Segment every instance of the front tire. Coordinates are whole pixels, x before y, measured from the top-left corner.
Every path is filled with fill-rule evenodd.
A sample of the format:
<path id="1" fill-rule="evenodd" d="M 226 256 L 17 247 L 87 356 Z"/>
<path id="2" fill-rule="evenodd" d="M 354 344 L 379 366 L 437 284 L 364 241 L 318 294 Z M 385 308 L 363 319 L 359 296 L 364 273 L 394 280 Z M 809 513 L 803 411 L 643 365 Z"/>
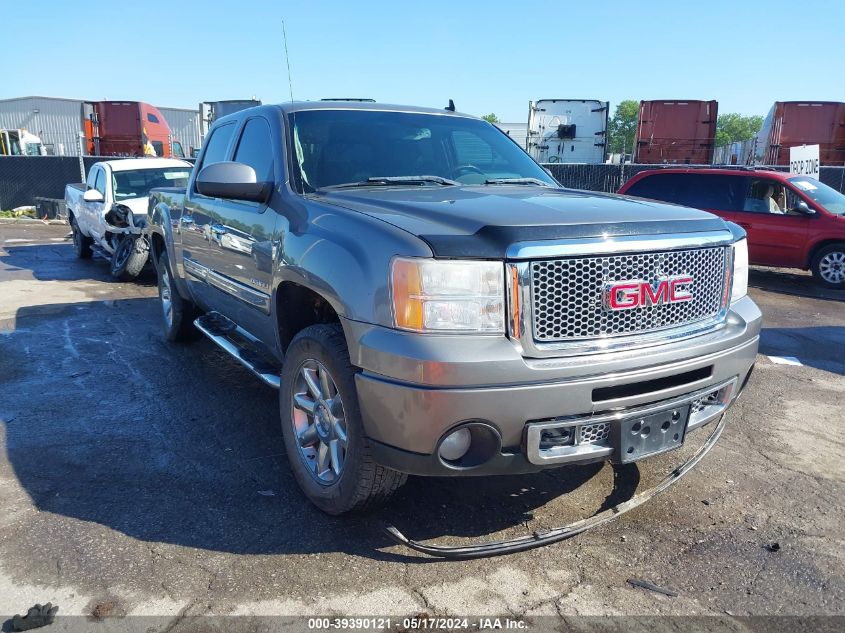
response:
<path id="1" fill-rule="evenodd" d="M 86 259 L 91 258 L 93 253 L 91 249 L 92 239 L 84 235 L 79 228 L 76 218 L 74 217 L 71 222 L 74 251 L 78 259 Z"/>
<path id="2" fill-rule="evenodd" d="M 845 242 L 841 242 L 828 245 L 819 250 L 813 259 L 811 267 L 812 273 L 816 281 L 827 287 L 837 289 L 845 289 Z"/>
<path id="3" fill-rule="evenodd" d="M 165 337 L 169 342 L 188 342 L 198 338 L 199 332 L 193 325 L 193 321 L 197 314 L 197 310 L 193 303 L 181 297 L 174 283 L 173 276 L 166 251 L 161 253 L 157 266 L 158 286 L 162 321 Z"/>
<path id="4" fill-rule="evenodd" d="M 113 277 L 122 281 L 129 281 L 138 277 L 141 273 L 149 258 L 149 245 L 145 238 L 125 234 L 120 240 L 111 260 L 111 273 Z"/>
<path id="5" fill-rule="evenodd" d="M 350 362 L 342 327 L 336 323 L 309 326 L 297 334 L 287 350 L 282 371 L 280 394 L 280 407 L 283 436 L 289 463 L 299 486 L 309 500 L 326 514 L 336 515 L 367 510 L 384 503 L 406 480 L 406 475 L 375 463 L 362 424 L 354 378 L 355 372 Z"/>

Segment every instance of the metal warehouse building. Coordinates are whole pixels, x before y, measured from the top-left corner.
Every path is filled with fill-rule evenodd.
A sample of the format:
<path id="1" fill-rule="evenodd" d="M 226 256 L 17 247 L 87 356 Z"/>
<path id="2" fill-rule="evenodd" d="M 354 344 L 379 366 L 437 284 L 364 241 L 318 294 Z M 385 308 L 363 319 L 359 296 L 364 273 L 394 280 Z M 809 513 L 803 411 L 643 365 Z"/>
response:
<path id="1" fill-rule="evenodd" d="M 0 127 L 13 129 L 22 128 L 40 137 L 50 153 L 57 155 L 75 156 L 79 154 L 78 136 L 82 129 L 82 107 L 84 100 L 33 96 L 0 100 Z M 156 106 L 164 116 L 172 131 L 174 140 L 179 141 L 187 154 L 193 146 L 198 148 L 201 144 L 198 110 L 164 107 Z"/>

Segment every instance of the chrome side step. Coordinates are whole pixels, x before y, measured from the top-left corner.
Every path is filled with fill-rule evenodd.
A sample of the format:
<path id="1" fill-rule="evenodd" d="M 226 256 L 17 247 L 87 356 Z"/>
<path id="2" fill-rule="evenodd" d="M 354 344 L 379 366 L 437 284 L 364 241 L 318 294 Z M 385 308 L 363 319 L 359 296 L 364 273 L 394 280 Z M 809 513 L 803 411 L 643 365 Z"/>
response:
<path id="1" fill-rule="evenodd" d="M 267 385 L 276 389 L 280 389 L 280 369 L 261 350 L 261 345 L 260 341 L 226 317 L 216 312 L 210 312 L 198 318 L 193 322 L 196 328 L 253 373 Z"/>

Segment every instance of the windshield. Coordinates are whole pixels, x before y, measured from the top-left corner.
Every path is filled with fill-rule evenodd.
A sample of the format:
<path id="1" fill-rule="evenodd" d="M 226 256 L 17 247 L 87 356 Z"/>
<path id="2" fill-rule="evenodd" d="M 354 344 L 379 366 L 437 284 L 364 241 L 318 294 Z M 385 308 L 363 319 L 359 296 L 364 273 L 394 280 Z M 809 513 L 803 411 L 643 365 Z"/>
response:
<path id="1" fill-rule="evenodd" d="M 394 186 L 419 186 L 423 184 L 444 184 L 441 179 L 447 179 L 459 184 L 484 184 L 492 180 L 533 178 L 551 186 L 557 186 L 554 180 L 506 135 L 493 125 L 481 120 L 446 115 L 356 110 L 311 110 L 292 113 L 289 117 L 296 157 L 294 165 L 296 179 L 302 183 L 302 189 L 308 191 L 343 184 L 364 182 L 372 178 L 435 176 L 441 180 L 394 182 L 381 182 Z"/>
<path id="2" fill-rule="evenodd" d="M 838 215 L 845 215 L 845 195 L 826 185 L 814 179 L 806 177 L 794 177 L 787 180 L 806 196 L 810 198 L 830 213 Z"/>
<path id="3" fill-rule="evenodd" d="M 172 168 L 144 169 L 112 172 L 112 185 L 115 200 L 123 200 L 132 198 L 145 197 L 149 194 L 149 190 L 156 187 L 173 187 L 186 188 L 188 179 L 190 175 L 190 169 L 183 167 L 170 167 Z"/>

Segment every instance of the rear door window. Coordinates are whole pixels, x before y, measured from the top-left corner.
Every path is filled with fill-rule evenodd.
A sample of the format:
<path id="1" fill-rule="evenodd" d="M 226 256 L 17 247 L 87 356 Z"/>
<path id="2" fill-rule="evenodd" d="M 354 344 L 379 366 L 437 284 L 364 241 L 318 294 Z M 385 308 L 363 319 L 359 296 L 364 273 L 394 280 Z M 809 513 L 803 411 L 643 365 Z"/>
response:
<path id="1" fill-rule="evenodd" d="M 714 174 L 678 173 L 668 173 L 649 176 L 635 183 L 625 194 L 678 204 L 695 208 L 725 211 L 742 210 L 745 197 L 746 177 Z"/>

